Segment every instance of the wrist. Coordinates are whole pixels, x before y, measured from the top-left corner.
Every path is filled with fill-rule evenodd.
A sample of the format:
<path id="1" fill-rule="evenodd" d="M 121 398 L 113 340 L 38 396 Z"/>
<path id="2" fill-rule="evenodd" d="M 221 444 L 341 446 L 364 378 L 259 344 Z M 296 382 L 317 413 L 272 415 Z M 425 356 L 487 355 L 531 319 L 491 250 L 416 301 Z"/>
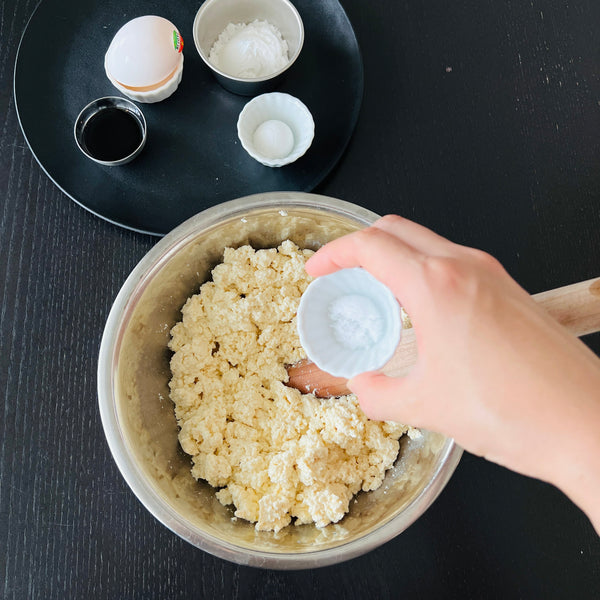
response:
<path id="1" fill-rule="evenodd" d="M 600 390 L 591 397 L 592 410 L 587 410 L 582 414 L 578 424 L 574 426 L 567 425 L 561 434 L 561 438 L 565 439 L 563 446 L 564 451 L 557 449 L 561 456 L 558 462 L 558 467 L 555 478 L 550 482 L 556 485 L 576 504 L 587 514 L 596 530 L 600 535 Z"/>

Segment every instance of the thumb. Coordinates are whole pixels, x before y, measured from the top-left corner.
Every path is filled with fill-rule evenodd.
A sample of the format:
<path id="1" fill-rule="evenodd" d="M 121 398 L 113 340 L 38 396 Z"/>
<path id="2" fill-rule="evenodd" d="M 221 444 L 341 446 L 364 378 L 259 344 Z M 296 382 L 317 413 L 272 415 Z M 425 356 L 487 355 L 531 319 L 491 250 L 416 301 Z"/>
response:
<path id="1" fill-rule="evenodd" d="M 381 421 L 388 420 L 418 426 L 418 410 L 415 392 L 411 377 L 390 377 L 380 372 L 367 372 L 356 376 L 347 382 L 348 388 L 357 396 L 361 408 L 368 418 Z"/>

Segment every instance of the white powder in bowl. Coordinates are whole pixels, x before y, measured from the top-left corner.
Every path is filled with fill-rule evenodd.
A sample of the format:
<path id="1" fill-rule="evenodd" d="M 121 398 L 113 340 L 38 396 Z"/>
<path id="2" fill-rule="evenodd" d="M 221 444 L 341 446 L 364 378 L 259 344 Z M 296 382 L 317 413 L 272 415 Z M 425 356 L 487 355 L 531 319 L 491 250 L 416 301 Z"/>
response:
<path id="1" fill-rule="evenodd" d="M 356 294 L 349 294 L 337 298 L 330 304 L 329 309 L 330 324 L 333 330 L 334 336 L 340 344 L 350 349 L 367 348 L 372 346 L 379 341 L 382 333 L 382 319 L 376 306 L 368 297 Z"/>
<path id="2" fill-rule="evenodd" d="M 267 21 L 256 20 L 250 23 L 230 23 L 220 35 L 211 49 L 209 56 L 209 62 L 218 69 L 231 76 L 242 78 L 259 78 L 266 77 L 275 73 L 286 66 L 288 62 L 288 46 L 278 29 Z"/>
<path id="3" fill-rule="evenodd" d="M 264 122 L 258 126 L 253 135 L 253 143 L 257 151 L 265 157 L 269 159 L 280 159 L 288 156 L 294 147 L 294 135 L 290 127 L 285 123 L 276 119 L 272 119 Z"/>

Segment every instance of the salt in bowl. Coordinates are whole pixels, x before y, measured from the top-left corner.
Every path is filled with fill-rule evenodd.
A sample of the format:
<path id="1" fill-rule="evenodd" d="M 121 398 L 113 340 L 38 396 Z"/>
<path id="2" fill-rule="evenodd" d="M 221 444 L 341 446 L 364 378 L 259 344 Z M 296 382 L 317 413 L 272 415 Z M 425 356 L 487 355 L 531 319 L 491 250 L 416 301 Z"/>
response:
<path id="1" fill-rule="evenodd" d="M 246 104 L 239 116 L 237 123 L 237 133 L 243 148 L 256 160 L 265 166 L 280 167 L 294 162 L 306 153 L 312 143 L 315 131 L 314 120 L 308 108 L 297 98 L 285 93 L 273 92 L 258 96 Z"/>
<path id="2" fill-rule="evenodd" d="M 362 268 L 348 268 L 315 279 L 308 287 L 301 299 L 298 311 L 297 322 L 300 341 L 308 356 L 320 369 L 337 377 L 351 378 L 360 373 L 380 369 L 390 360 L 400 340 L 402 325 L 400 307 L 392 292 L 382 283 Z"/>

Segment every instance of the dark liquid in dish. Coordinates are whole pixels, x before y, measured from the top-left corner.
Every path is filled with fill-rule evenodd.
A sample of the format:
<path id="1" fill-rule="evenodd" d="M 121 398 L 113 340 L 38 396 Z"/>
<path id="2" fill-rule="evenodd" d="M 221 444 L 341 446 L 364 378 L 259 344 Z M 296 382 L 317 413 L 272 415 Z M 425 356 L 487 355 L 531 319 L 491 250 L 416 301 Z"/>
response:
<path id="1" fill-rule="evenodd" d="M 110 107 L 101 110 L 90 118 L 85 125 L 83 132 L 83 143 L 89 154 L 98 160 L 107 161 L 117 161 L 130 155 L 138 148 L 142 141 L 143 135 L 139 122 L 130 112 L 118 108 Z"/>

